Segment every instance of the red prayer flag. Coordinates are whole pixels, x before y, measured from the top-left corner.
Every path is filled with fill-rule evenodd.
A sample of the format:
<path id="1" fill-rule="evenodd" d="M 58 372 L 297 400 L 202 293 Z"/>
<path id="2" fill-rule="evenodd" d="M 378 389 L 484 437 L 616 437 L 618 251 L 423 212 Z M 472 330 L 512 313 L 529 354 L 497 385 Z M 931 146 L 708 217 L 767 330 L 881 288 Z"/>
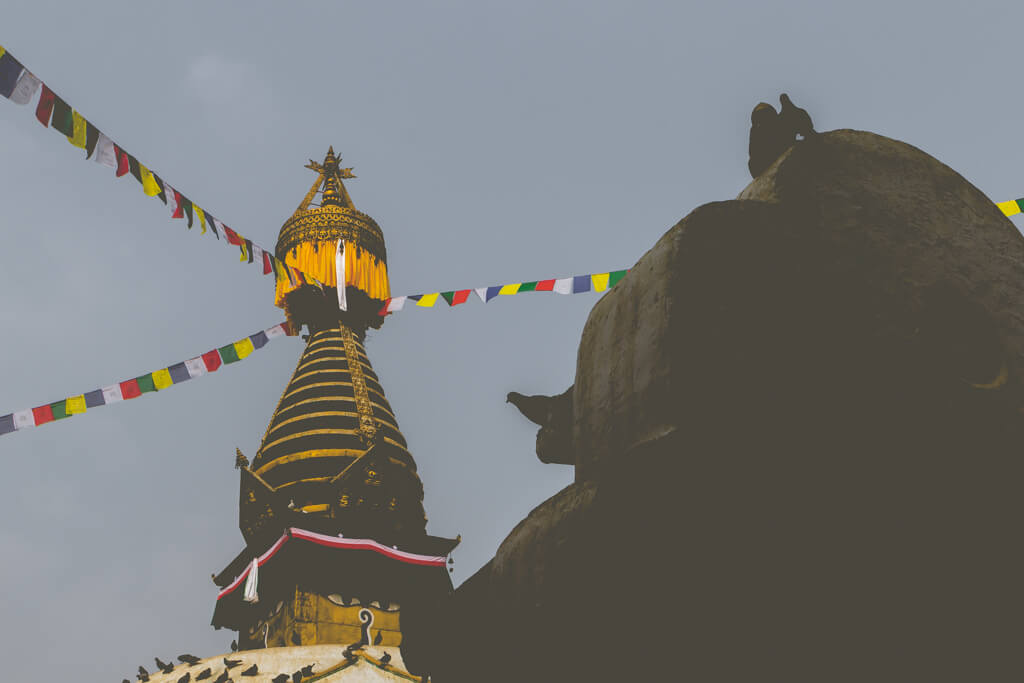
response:
<path id="1" fill-rule="evenodd" d="M 48 127 L 52 112 L 55 100 L 55 96 L 45 83 L 42 86 L 40 98 L 36 111 L 36 117 L 44 127 Z"/>
<path id="2" fill-rule="evenodd" d="M 538 281 L 534 291 L 553 291 L 555 279 L 546 280 Z"/>
<path id="3" fill-rule="evenodd" d="M 452 301 L 450 305 L 453 306 L 461 304 L 466 302 L 469 296 L 472 291 L 470 288 L 465 290 L 459 290 L 454 293 Z"/>
<path id="4" fill-rule="evenodd" d="M 242 242 L 238 234 L 228 227 L 224 225 L 224 230 L 227 240 L 229 244 L 241 246 Z"/>
<path id="5" fill-rule="evenodd" d="M 272 272 L 272 268 L 269 254 L 264 251 L 263 254 L 263 274 L 269 274 Z"/>
<path id="6" fill-rule="evenodd" d="M 214 372 L 221 366 L 222 360 L 217 350 L 215 349 L 201 355 L 208 372 Z"/>
<path id="7" fill-rule="evenodd" d="M 172 218 L 184 218 L 182 195 L 176 190 L 174 190 L 175 200 L 175 210 L 172 215 Z"/>
<path id="8" fill-rule="evenodd" d="M 49 422 L 54 421 L 54 419 L 51 406 L 48 404 L 43 406 L 37 407 L 32 409 L 34 419 L 36 426 Z"/>
<path id="9" fill-rule="evenodd" d="M 123 399 L 127 400 L 133 398 L 141 396 L 141 391 L 137 381 L 137 379 L 133 379 L 127 380 L 120 383 L 120 386 Z"/>
<path id="10" fill-rule="evenodd" d="M 383 306 L 378 313 L 379 316 L 384 316 L 388 315 L 388 307 L 392 299 L 388 297 L 385 301 Z"/>
<path id="11" fill-rule="evenodd" d="M 117 163 L 116 176 L 120 177 L 126 174 L 130 171 L 130 164 L 127 153 L 115 144 L 114 146 Z"/>

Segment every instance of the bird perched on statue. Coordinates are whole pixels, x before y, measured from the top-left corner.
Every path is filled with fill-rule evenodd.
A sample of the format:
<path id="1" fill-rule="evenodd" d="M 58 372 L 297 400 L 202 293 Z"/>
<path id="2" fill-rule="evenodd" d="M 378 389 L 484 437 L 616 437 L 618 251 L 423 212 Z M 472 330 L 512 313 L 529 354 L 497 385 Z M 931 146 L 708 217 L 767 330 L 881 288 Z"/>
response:
<path id="1" fill-rule="evenodd" d="M 230 646 L 230 650 L 235 653 L 238 649 L 237 641 L 236 640 L 232 640 Z"/>
<path id="2" fill-rule="evenodd" d="M 313 674 L 314 664 L 310 664 L 301 668 L 300 673 L 302 677 L 311 677 Z"/>
<path id="3" fill-rule="evenodd" d="M 180 662 L 185 663 L 191 666 L 196 664 L 201 660 L 193 655 L 187 653 L 178 656 L 177 658 Z"/>
<path id="4" fill-rule="evenodd" d="M 772 105 L 762 102 L 756 105 L 751 114 L 751 126 L 748 151 L 749 153 L 748 168 L 753 178 L 758 177 L 780 156 L 795 142 L 795 133 L 783 126 L 781 118 Z"/>
<path id="5" fill-rule="evenodd" d="M 157 667 L 164 673 L 170 673 L 174 667 L 173 663 L 166 663 L 162 662 L 159 658 L 155 657 L 154 660 Z"/>
<path id="6" fill-rule="evenodd" d="M 149 680 L 149 676 L 148 672 L 141 664 L 138 668 L 138 679 L 144 683 L 147 683 Z"/>
<path id="7" fill-rule="evenodd" d="M 528 419 L 538 425 L 544 427 L 560 421 L 569 416 L 564 413 L 571 413 L 571 396 L 572 386 L 570 389 L 557 396 L 534 395 L 528 396 L 515 391 L 507 393 L 506 402 L 511 403 Z"/>
<path id="8" fill-rule="evenodd" d="M 392 657 L 390 653 L 386 653 L 379 659 L 379 667 L 382 668 L 386 667 L 390 662 Z"/>
<path id="9" fill-rule="evenodd" d="M 282 673 L 278 675 L 272 679 L 272 683 L 286 683 L 291 677 L 287 674 Z"/>
<path id="10" fill-rule="evenodd" d="M 226 669 L 213 683 L 226 683 L 231 680 L 229 674 Z"/>
<path id="11" fill-rule="evenodd" d="M 258 668 L 257 664 L 253 664 L 252 666 L 242 671 L 241 674 L 243 676 L 256 676 L 258 673 Z"/>
<path id="12" fill-rule="evenodd" d="M 196 676 L 196 680 L 203 680 L 210 677 L 212 674 L 212 669 L 208 667 L 201 672 Z"/>
<path id="13" fill-rule="evenodd" d="M 229 659 L 226 656 L 223 660 L 226 670 L 230 670 L 232 668 L 239 666 L 243 661 L 239 659 L 235 660 Z"/>
<path id="14" fill-rule="evenodd" d="M 191 674 L 187 671 L 185 674 L 178 679 L 177 683 L 189 683 L 189 682 L 191 678 Z"/>
<path id="15" fill-rule="evenodd" d="M 805 139 L 816 134 L 811 118 L 807 111 L 794 105 L 787 94 L 783 93 L 780 97 L 781 108 L 779 114 L 780 123 L 784 128 Z"/>

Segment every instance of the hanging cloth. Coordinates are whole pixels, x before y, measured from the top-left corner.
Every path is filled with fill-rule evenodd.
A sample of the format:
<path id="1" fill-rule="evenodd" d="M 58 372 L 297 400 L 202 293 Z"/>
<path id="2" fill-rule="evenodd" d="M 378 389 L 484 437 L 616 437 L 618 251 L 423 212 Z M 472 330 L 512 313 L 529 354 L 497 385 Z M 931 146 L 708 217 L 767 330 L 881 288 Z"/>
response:
<path id="1" fill-rule="evenodd" d="M 346 274 L 345 270 L 346 262 L 346 248 L 344 239 L 339 239 L 337 245 L 335 262 L 336 278 L 336 285 L 340 310 L 347 311 L 346 288 Z"/>
<path id="2" fill-rule="evenodd" d="M 244 589 L 244 594 L 243 598 L 246 603 L 255 603 L 259 601 L 258 592 L 258 558 L 254 558 L 251 564 Z"/>

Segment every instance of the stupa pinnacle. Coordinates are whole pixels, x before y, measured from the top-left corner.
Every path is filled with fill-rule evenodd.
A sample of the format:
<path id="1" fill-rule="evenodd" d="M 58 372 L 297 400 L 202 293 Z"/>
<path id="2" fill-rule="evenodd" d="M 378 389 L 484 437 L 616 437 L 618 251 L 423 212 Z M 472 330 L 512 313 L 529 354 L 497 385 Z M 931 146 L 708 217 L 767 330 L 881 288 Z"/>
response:
<path id="1" fill-rule="evenodd" d="M 342 180 L 355 177 L 349 168 L 342 169 L 332 147 L 321 164 L 309 162 L 318 177 L 294 214 L 283 225 L 276 249 L 277 256 L 320 282 L 322 286 L 279 279 L 274 301 L 286 310 L 294 328 L 308 327 L 307 345 L 271 419 L 251 466 L 239 456 L 240 482 L 239 524 L 247 546 L 215 579 L 220 588 L 213 625 L 238 630 L 241 649 L 369 642 L 383 648 L 400 646 L 405 667 L 424 669 L 433 610 L 451 590 L 446 557 L 459 541 L 426 535 L 422 485 L 411 453 L 364 348 L 366 328 L 380 326 L 379 309 L 389 294 L 383 233 L 371 217 L 356 210 Z M 339 239 L 345 241 L 345 282 L 337 283 L 335 258 Z M 336 287 L 347 287 L 348 311 L 339 310 Z"/>

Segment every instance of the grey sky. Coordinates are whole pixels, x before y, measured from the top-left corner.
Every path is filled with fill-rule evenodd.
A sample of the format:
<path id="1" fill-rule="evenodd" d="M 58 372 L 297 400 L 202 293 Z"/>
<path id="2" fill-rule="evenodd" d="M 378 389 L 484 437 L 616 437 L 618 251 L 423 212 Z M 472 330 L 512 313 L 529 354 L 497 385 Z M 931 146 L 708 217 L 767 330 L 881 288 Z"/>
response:
<path id="1" fill-rule="evenodd" d="M 0 41 L 75 108 L 169 182 L 243 234 L 270 248 L 314 178 L 302 165 L 332 144 L 359 177 L 347 184 L 356 206 L 376 218 L 387 240 L 392 289 L 397 295 L 629 268 L 671 224 L 702 203 L 732 198 L 747 184 L 746 155 L 749 111 L 785 91 L 812 114 L 818 129 L 857 127 L 908 141 L 948 163 L 997 201 L 1024 195 L 1019 149 L 1022 95 L 1018 35 L 1024 12 L 1019 3 L 975 3 L 955 11 L 934 3 L 868 1 L 829 7 L 822 2 L 414 2 L 164 3 L 19 1 L 7 0 Z M 208 627 L 216 591 L 209 578 L 240 550 L 234 446 L 252 457 L 302 348 L 301 340 L 283 339 L 215 375 L 52 425 L 0 437 L 1 636 L 7 678 L 25 680 L 121 680 L 143 664 L 189 651 L 203 657 L 225 651 L 233 634 Z M 129 177 L 118 179 L 35 121 L 31 107 L 0 103 L 3 361 L 0 414 L 55 400 L 166 366 L 281 321 L 271 282 L 210 236 L 188 231 Z M 411 309 L 392 316 L 366 345 L 421 471 L 431 534 L 464 536 L 456 555 L 456 583 L 475 572 L 519 518 L 571 480 L 570 468 L 540 464 L 532 451 L 535 428 L 504 402 L 505 392 L 558 393 L 573 381 L 578 334 L 597 295 L 533 294 L 452 308 Z"/>

